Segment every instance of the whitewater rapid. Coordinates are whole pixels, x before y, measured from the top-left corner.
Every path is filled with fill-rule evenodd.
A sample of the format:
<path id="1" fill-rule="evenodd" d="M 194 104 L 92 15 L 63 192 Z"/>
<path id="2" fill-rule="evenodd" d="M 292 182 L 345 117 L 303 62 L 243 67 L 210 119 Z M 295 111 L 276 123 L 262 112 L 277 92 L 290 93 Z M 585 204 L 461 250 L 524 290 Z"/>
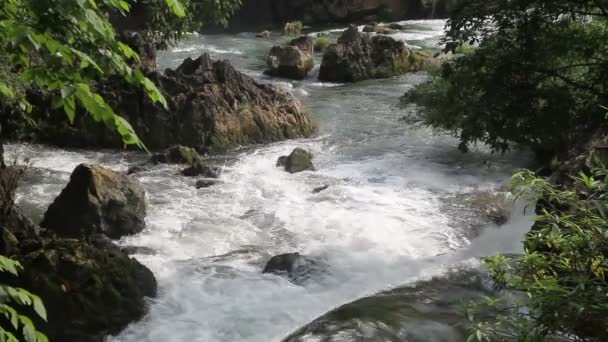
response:
<path id="1" fill-rule="evenodd" d="M 134 256 L 153 271 L 159 282 L 159 297 L 149 301 L 150 309 L 144 320 L 131 324 L 123 333 L 108 339 L 115 342 L 165 341 L 186 342 L 279 341 L 294 330 L 332 308 L 365 295 L 438 274 L 454 263 L 475 262 L 474 256 L 517 250 L 522 232 L 530 221 L 517 210 L 503 228 L 489 227 L 479 235 L 453 223 L 460 212 L 446 210 L 443 199 L 454 194 L 499 188 L 512 171 L 528 162 L 530 157 L 520 152 L 504 156 L 493 155 L 483 147 L 474 148 L 465 156 L 456 150 L 457 140 L 447 134 L 434 131 L 418 123 L 402 120 L 406 112 L 399 104 L 399 97 L 414 85 L 426 79 L 424 74 L 412 74 L 387 80 L 367 81 L 352 85 L 326 85 L 312 78 L 297 82 L 265 78 L 262 74 L 265 53 L 275 41 L 258 40 L 251 34 L 234 35 L 195 36 L 159 57 L 162 67 L 174 67 L 184 58 L 206 52 L 217 58 L 228 58 L 240 69 L 263 82 L 282 82 L 309 107 L 320 128 L 319 134 L 309 139 L 243 148 L 209 160 L 222 170 L 219 183 L 209 188 L 195 189 L 193 179 L 177 176 L 178 166 L 164 165 L 137 175 L 147 192 L 148 210 L 147 229 L 140 234 L 120 240 L 121 245 L 150 247 L 156 254 Z M 147 157 L 141 153 L 121 154 L 109 151 L 68 151 L 32 145 L 9 145 L 8 152 L 28 157 L 37 171 L 20 188 L 18 201 L 33 217 L 39 217 L 68 180 L 70 172 L 81 162 L 96 163 L 121 171 Z M 279 276 L 260 273 L 265 263 L 272 255 L 294 252 L 321 258 L 327 265 L 326 272 L 300 287 Z M 287 154 L 297 146 L 312 151 L 317 171 L 289 174 L 274 166 L 278 157 Z M 401 37 L 411 45 L 436 45 L 443 26 L 441 21 L 416 21 Z M 328 190 L 314 194 L 312 189 L 329 184 Z"/>

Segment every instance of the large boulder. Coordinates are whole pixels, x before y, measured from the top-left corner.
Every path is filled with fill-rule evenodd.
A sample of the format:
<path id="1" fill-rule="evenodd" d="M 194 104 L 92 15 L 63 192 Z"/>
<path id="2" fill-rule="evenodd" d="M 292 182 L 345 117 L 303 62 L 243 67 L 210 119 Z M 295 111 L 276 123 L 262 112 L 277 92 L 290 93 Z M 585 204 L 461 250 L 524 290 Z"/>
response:
<path id="1" fill-rule="evenodd" d="M 420 53 L 406 48 L 404 43 L 387 36 L 381 35 L 373 36 L 367 33 L 360 33 L 356 26 L 352 26 L 342 34 L 337 43 L 328 47 L 324 54 L 319 74 L 319 80 L 333 82 L 354 82 L 367 79 L 386 78 L 414 71 L 420 70 L 430 58 Z"/>
<path id="2" fill-rule="evenodd" d="M 49 207 L 40 226 L 55 232 L 59 237 L 80 238 L 87 238 L 94 234 L 103 234 L 114 239 L 140 232 L 145 228 L 146 207 L 144 190 L 136 180 L 126 175 L 109 170 L 100 166 L 94 165 L 80 164 L 73 172 L 67 185 Z"/>
<path id="3" fill-rule="evenodd" d="M 128 121 L 149 149 L 158 150 L 177 144 L 193 147 L 197 150 L 220 150 L 241 145 L 264 143 L 307 136 L 313 133 L 315 128 L 308 113 L 298 99 L 273 85 L 257 83 L 254 79 L 234 69 L 228 61 L 213 61 L 206 53 L 195 59 L 188 58 L 175 70 L 167 69 L 164 74 L 152 72 L 146 74 L 158 87 L 168 102 L 167 108 L 151 101 L 146 92 L 140 87 L 130 85 L 117 76 L 98 83 L 97 89 L 115 110 Z M 96 122 L 83 112 L 78 113 L 73 125 L 66 124 L 64 117 L 52 111 L 50 95 L 33 90 L 28 97 L 35 108 L 32 116 L 38 123 L 33 132 L 35 140 L 62 146 L 118 148 L 124 146 L 117 133 L 107 128 L 105 124 Z M 14 131 L 16 137 L 20 132 Z"/>
<path id="4" fill-rule="evenodd" d="M 301 148 L 295 148 L 289 156 L 282 156 L 278 158 L 277 162 L 277 166 L 284 167 L 285 170 L 290 173 L 296 173 L 309 170 L 314 171 L 315 168 L 312 162 L 313 155 L 309 152 Z"/>
<path id="5" fill-rule="evenodd" d="M 313 38 L 309 36 L 302 36 L 291 41 L 288 46 L 283 47 L 279 46 L 272 47 L 268 56 L 267 61 L 268 69 L 266 73 L 273 76 L 277 76 L 294 79 L 304 79 L 314 66 L 314 47 L 315 43 Z"/>
<path id="6" fill-rule="evenodd" d="M 16 257 L 24 267 L 18 278 L 3 279 L 12 285 L 24 288 L 41 297 L 48 312 L 48 322 L 36 320 L 37 327 L 48 335 L 51 341 L 75 342 L 88 341 L 104 341 L 105 335 L 118 333 L 131 322 L 141 319 L 146 311 L 146 297 L 155 297 L 157 288 L 157 284 L 152 272 L 136 260 L 131 258 L 110 242 L 92 242 L 73 239 L 53 239 L 43 238 L 24 241 L 21 245 L 20 254 Z M 73 213 L 66 211 L 66 216 Z"/>

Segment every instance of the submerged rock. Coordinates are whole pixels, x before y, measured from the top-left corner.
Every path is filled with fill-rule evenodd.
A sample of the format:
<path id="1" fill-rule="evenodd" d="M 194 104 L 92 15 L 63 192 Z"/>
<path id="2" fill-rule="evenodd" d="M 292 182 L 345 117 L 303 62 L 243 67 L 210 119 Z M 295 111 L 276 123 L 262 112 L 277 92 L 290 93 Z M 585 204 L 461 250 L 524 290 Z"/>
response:
<path id="1" fill-rule="evenodd" d="M 201 176 L 209 178 L 216 178 L 219 176 L 217 170 L 207 165 L 201 160 L 197 160 L 189 167 L 181 171 L 182 175 L 189 177 Z"/>
<path id="2" fill-rule="evenodd" d="M 283 166 L 287 172 L 292 173 L 296 173 L 309 170 L 314 171 L 315 168 L 312 162 L 313 157 L 311 153 L 301 148 L 295 148 L 289 156 L 282 156 L 278 158 L 277 162 L 277 166 Z"/>
<path id="3" fill-rule="evenodd" d="M 80 164 L 73 172 L 69 182 L 45 213 L 41 226 L 55 232 L 59 237 L 80 238 L 87 238 L 94 234 L 104 234 L 110 238 L 117 239 L 123 236 L 141 232 L 145 227 L 145 218 L 146 212 L 145 193 L 138 181 L 126 175 L 109 170 L 97 165 Z"/>
<path id="4" fill-rule="evenodd" d="M 106 99 L 114 110 L 128 121 L 149 149 L 158 150 L 177 144 L 193 147 L 197 150 L 220 150 L 241 145 L 264 143 L 307 136 L 313 133 L 315 129 L 309 114 L 297 98 L 271 85 L 258 83 L 252 78 L 234 69 L 228 61 L 213 61 L 207 53 L 196 59 L 187 58 L 176 70 L 167 69 L 164 74 L 152 72 L 146 74 L 158 87 L 169 104 L 167 108 L 153 102 L 141 88 L 128 84 L 116 76 L 99 82 L 96 90 Z M 107 128 L 105 124 L 96 122 L 82 111 L 78 113 L 73 125 L 67 125 L 63 116 L 53 112 L 50 105 L 51 96 L 42 92 L 32 92 L 28 98 L 34 106 L 32 117 L 37 119 L 37 127 L 14 127 L 13 135 L 31 134 L 38 141 L 63 146 L 122 148 L 123 144 L 117 133 Z"/>
<path id="5" fill-rule="evenodd" d="M 367 33 L 360 33 L 356 26 L 352 26 L 342 34 L 337 43 L 330 45 L 324 53 L 319 75 L 319 80 L 333 82 L 353 82 L 375 78 L 386 78 L 414 71 L 420 70 L 430 58 L 420 53 L 406 48 L 403 42 L 381 35 L 372 36 Z"/>
<path id="6" fill-rule="evenodd" d="M 307 36 L 302 36 L 291 41 L 288 46 L 283 47 L 279 46 L 272 47 L 267 58 L 267 65 L 269 68 L 266 73 L 273 76 L 277 76 L 294 79 L 304 79 L 314 66 L 314 38 Z"/>
<path id="7" fill-rule="evenodd" d="M 271 32 L 267 30 L 260 32 L 256 34 L 256 37 L 259 38 L 270 38 L 271 36 Z"/>
<path id="8" fill-rule="evenodd" d="M 314 194 L 319 193 L 329 188 L 329 185 L 322 185 L 324 186 L 317 187 L 313 189 L 312 193 Z"/>
<path id="9" fill-rule="evenodd" d="M 295 252 L 296 253 L 289 253 L 273 256 L 267 263 L 262 272 L 265 273 L 271 273 L 283 276 L 287 276 L 289 280 L 297 284 L 303 284 L 315 275 L 321 273 L 326 266 L 320 259 L 308 257 Z"/>
<path id="10" fill-rule="evenodd" d="M 158 252 L 154 249 L 149 247 L 141 246 L 125 246 L 121 248 L 122 249 L 120 250 L 129 255 L 137 254 L 144 255 L 156 255 Z"/>
<path id="11" fill-rule="evenodd" d="M 212 186 L 216 184 L 216 181 L 210 180 L 198 180 L 197 182 L 196 180 L 195 186 L 197 189 L 206 188 Z"/>

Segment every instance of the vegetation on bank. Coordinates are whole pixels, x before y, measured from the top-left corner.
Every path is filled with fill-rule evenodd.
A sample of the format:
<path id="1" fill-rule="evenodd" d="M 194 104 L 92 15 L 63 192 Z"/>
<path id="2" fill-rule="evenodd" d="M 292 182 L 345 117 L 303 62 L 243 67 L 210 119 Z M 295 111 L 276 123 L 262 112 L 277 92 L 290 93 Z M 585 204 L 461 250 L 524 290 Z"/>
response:
<path id="1" fill-rule="evenodd" d="M 405 98 L 421 105 L 426 122 L 432 127 L 449 130 L 460 138 L 460 150 L 467 151 L 469 145 L 478 142 L 488 144 L 495 152 L 503 152 L 517 144 L 532 149 L 543 163 L 553 160 L 560 162 L 572 157 L 568 152 L 589 143 L 593 133 L 605 136 L 606 110 L 600 105 L 608 103 L 608 3 L 592 0 L 474 0 L 461 3 L 454 11 L 446 27 L 445 50 L 459 55 L 444 64 L 440 70 Z M 468 312 L 471 331 L 468 341 L 548 341 L 554 338 L 576 341 L 604 341 L 608 335 L 608 284 L 605 273 L 608 266 L 608 171 L 600 154 L 586 150 L 585 160 L 568 170 L 571 174 L 555 183 L 526 170 L 515 174 L 513 180 L 515 192 L 531 201 L 538 201 L 536 223 L 524 239 L 525 255 L 507 258 L 499 255 L 485 260 L 496 287 L 516 296 L 509 302 L 489 298 L 472 306 Z"/>
<path id="2" fill-rule="evenodd" d="M 409 95 L 409 99 L 423 106 L 427 123 L 434 127 L 450 130 L 460 138 L 462 150 L 466 151 L 468 145 L 478 142 L 486 143 L 497 151 L 505 151 L 517 143 L 533 149 L 541 159 L 548 160 L 556 156 L 562 156 L 572 145 L 585 139 L 590 132 L 605 124 L 604 112 L 598 105 L 608 103 L 608 6 L 592 0 L 535 0 L 495 1 L 477 0 L 467 2 L 455 10 L 448 22 L 445 36 L 446 51 L 467 53 L 443 65 L 438 75 Z M 468 48 L 469 44 L 479 45 L 475 50 Z"/>

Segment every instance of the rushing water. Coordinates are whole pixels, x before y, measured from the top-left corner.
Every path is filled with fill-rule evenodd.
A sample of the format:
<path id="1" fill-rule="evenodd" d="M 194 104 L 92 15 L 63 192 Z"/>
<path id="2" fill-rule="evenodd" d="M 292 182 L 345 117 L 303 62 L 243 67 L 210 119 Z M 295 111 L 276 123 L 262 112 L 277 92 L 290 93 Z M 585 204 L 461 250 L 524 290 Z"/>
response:
<path id="1" fill-rule="evenodd" d="M 156 341 L 210 342 L 255 341 L 278 341 L 299 327 L 337 306 L 375 292 L 442 273 L 448 265 L 470 262 L 470 258 L 500 251 L 517 252 L 522 233 L 531 223 L 519 210 L 514 211 L 509 223 L 501 228 L 485 227 L 480 236 L 462 221 L 463 209 L 451 210 L 444 200 L 457 194 L 495 188 L 501 185 L 515 168 L 525 166 L 530 157 L 521 152 L 499 157 L 482 148 L 474 148 L 468 155 L 457 152 L 457 140 L 447 134 L 434 131 L 416 122 L 416 109 L 403 110 L 398 98 L 414 85 L 424 80 L 425 74 L 411 74 L 387 80 L 373 80 L 350 85 L 320 83 L 312 77 L 299 83 L 262 76 L 267 50 L 280 40 L 256 39 L 251 32 L 235 35 L 194 36 L 160 57 L 161 67 L 175 67 L 185 58 L 208 52 L 215 58 L 229 59 L 241 70 L 264 82 L 275 82 L 289 89 L 309 107 L 320 128 L 317 136 L 308 139 L 244 148 L 211 160 L 223 169 L 219 184 L 209 188 L 196 190 L 192 179 L 176 176 L 177 166 L 163 166 L 138 175 L 146 190 L 149 206 L 146 231 L 122 240 L 119 244 L 150 247 L 158 252 L 154 255 L 135 255 L 138 259 L 152 269 L 158 279 L 160 290 L 158 298 L 150 301 L 150 313 L 110 340 L 123 342 Z M 146 157 L 134 152 L 125 158 L 116 152 L 68 151 L 28 145 L 11 145 L 9 151 L 29 158 L 35 168 L 20 190 L 18 201 L 33 217 L 40 218 L 45 209 L 66 183 L 73 168 L 81 162 L 100 163 L 119 171 Z M 327 271 L 300 287 L 279 276 L 260 273 L 265 262 L 271 255 L 294 251 L 322 258 L 327 264 Z M 443 25 L 442 21 L 406 22 L 408 30 L 395 36 L 411 45 L 430 46 L 437 44 Z M 276 157 L 289 153 L 295 146 L 312 150 L 318 171 L 290 175 L 275 167 Z M 314 195 L 311 189 L 326 184 L 331 187 Z"/>

